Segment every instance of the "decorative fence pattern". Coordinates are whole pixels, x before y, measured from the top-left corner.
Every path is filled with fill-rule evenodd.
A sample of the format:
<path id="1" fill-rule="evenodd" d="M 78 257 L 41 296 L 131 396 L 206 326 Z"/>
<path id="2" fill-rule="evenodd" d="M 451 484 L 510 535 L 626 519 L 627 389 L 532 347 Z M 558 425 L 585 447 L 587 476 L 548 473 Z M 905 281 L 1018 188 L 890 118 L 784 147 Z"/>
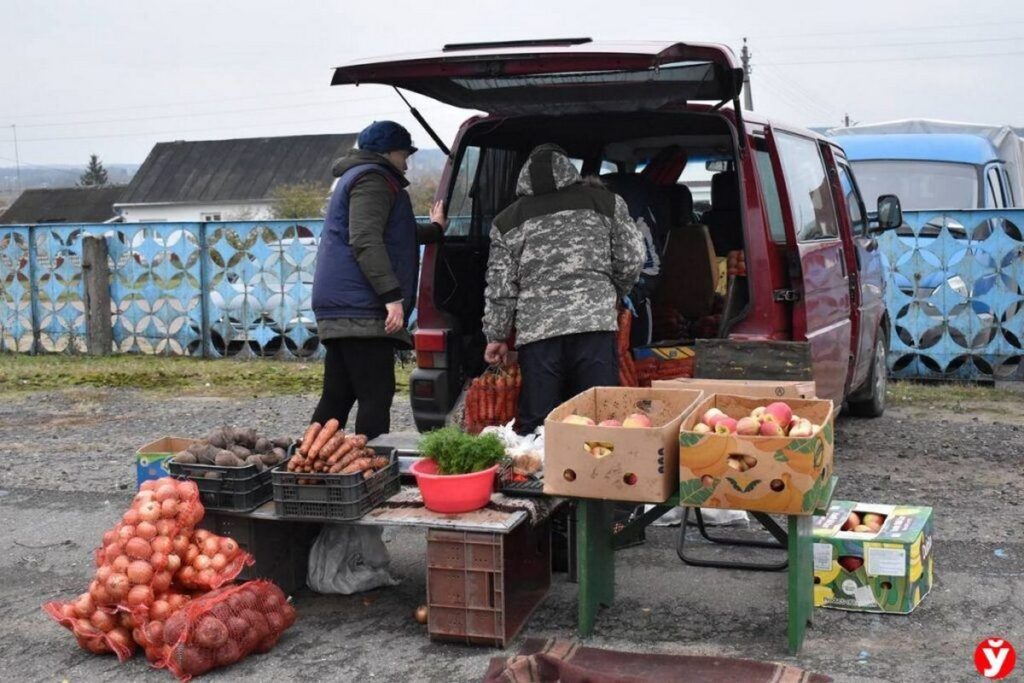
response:
<path id="1" fill-rule="evenodd" d="M 307 221 L 62 225 L 0 227 L 0 351 L 37 352 L 85 351 L 85 330 L 81 266 L 82 238 L 87 235 L 105 235 L 109 251 L 114 347 L 117 352 L 217 357 L 262 355 L 289 358 L 321 355 L 310 302 L 313 266 L 322 220 Z"/>
<path id="2" fill-rule="evenodd" d="M 81 276 L 81 241 L 86 234 L 105 235 L 109 247 L 115 352 L 219 357 L 232 356 L 316 357 L 322 354 L 311 309 L 312 268 L 323 221 L 300 221 L 13 226 L 0 228 L 0 351 L 33 352 L 85 351 L 85 330 Z M 890 370 L 894 377 L 940 379 L 1024 379 L 1024 237 L 1024 210 L 950 212 L 916 212 L 904 214 L 909 228 L 883 233 L 879 240 L 888 282 L 886 300 L 892 324 Z"/>
<path id="3" fill-rule="evenodd" d="M 944 212 L 909 212 L 903 215 L 909 228 L 883 233 L 879 240 L 887 276 L 886 304 L 893 324 L 889 357 L 890 373 L 893 377 L 961 380 L 1024 379 L 1021 357 L 1024 353 L 1024 210 L 972 210 Z"/>

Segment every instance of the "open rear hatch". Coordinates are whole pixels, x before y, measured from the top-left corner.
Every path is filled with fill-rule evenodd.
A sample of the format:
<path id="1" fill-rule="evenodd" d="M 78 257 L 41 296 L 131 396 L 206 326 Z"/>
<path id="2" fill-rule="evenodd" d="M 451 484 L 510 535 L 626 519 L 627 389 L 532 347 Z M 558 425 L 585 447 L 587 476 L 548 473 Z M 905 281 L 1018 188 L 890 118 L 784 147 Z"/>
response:
<path id="1" fill-rule="evenodd" d="M 581 113 L 607 111 L 651 111 L 698 101 L 733 102 L 736 112 L 744 75 L 730 49 L 722 45 L 655 42 L 623 43 L 594 43 L 588 38 L 575 39 L 448 45 L 441 52 L 356 62 L 335 69 L 332 85 L 369 83 L 388 85 L 413 91 L 450 105 L 502 115 Z"/>

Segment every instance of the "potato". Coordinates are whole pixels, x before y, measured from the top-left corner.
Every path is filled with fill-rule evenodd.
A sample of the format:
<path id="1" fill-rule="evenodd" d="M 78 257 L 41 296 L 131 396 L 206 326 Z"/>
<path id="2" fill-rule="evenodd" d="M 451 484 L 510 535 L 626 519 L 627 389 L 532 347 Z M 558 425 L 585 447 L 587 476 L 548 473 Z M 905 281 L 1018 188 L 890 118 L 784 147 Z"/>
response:
<path id="1" fill-rule="evenodd" d="M 186 450 L 196 456 L 197 456 L 206 451 L 206 450 L 209 445 L 206 441 L 200 441 L 190 445 Z"/>
<path id="2" fill-rule="evenodd" d="M 285 460 L 287 457 L 287 453 L 286 449 L 280 447 L 276 447 L 272 449 L 272 454 L 276 457 L 279 462 Z"/>
<path id="3" fill-rule="evenodd" d="M 243 465 L 243 463 L 231 450 L 220 450 L 215 459 L 215 463 L 217 466 L 228 467 L 239 467 Z"/>
<path id="4" fill-rule="evenodd" d="M 287 437 L 277 437 L 279 438 L 270 439 L 274 447 L 283 449 L 287 450 L 289 446 L 290 446 L 294 443 L 295 439 Z"/>
<path id="5" fill-rule="evenodd" d="M 273 447 L 273 445 L 270 440 L 260 436 L 255 442 L 252 452 L 262 454 L 269 453 Z"/>
<path id="6" fill-rule="evenodd" d="M 209 444 L 219 448 L 226 448 L 231 439 L 230 438 L 230 427 L 222 426 L 213 430 L 207 435 L 205 439 Z"/>
<path id="7" fill-rule="evenodd" d="M 204 449 L 197 453 L 196 454 L 197 459 L 200 464 L 213 464 L 217 456 L 221 451 L 221 450 L 209 444 L 207 444 Z"/>
<path id="8" fill-rule="evenodd" d="M 226 450 L 229 450 L 241 460 L 247 459 L 253 453 L 248 449 L 243 446 L 239 445 L 232 445 Z"/>
<path id="9" fill-rule="evenodd" d="M 199 461 L 194 454 L 186 450 L 177 453 L 173 458 L 173 462 L 183 464 L 195 464 Z"/>
<path id="10" fill-rule="evenodd" d="M 241 445 L 251 449 L 255 444 L 258 438 L 255 428 L 235 428 L 233 431 L 234 438 L 231 440 L 236 444 Z"/>
<path id="11" fill-rule="evenodd" d="M 272 453 L 266 453 L 253 456 L 259 458 L 263 464 L 269 467 L 273 467 L 280 463 L 284 458 L 279 458 L 276 454 Z"/>
<path id="12" fill-rule="evenodd" d="M 245 465 L 255 465 L 258 471 L 262 472 L 267 469 L 266 465 L 262 460 L 260 455 L 250 455 L 245 461 Z"/>

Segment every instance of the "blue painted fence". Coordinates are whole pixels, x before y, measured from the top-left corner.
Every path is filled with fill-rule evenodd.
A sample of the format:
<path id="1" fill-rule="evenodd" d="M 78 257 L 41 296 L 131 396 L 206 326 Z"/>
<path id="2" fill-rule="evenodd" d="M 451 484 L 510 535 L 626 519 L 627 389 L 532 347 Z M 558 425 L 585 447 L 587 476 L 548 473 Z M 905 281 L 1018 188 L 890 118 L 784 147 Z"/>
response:
<path id="1" fill-rule="evenodd" d="M 887 276 L 886 304 L 893 325 L 889 358 L 890 372 L 893 377 L 961 380 L 1024 379 L 1020 363 L 1024 350 L 1024 210 L 972 210 L 941 212 L 907 212 L 904 216 L 907 227 L 882 234 L 879 241 Z"/>
<path id="2" fill-rule="evenodd" d="M 298 221 L 13 226 L 0 228 L 0 351 L 35 352 L 85 351 L 85 327 L 81 291 L 81 245 L 86 234 L 105 235 L 110 252 L 112 310 L 115 351 L 126 353 L 153 353 L 166 355 L 313 357 L 321 355 L 310 302 L 314 259 L 323 221 Z M 1024 349 L 1024 211 L 907 212 L 907 228 L 882 234 L 879 240 L 888 282 L 886 300 L 893 327 L 890 358 L 891 375 L 903 378 L 958 379 L 1022 379 L 1017 372 Z"/>

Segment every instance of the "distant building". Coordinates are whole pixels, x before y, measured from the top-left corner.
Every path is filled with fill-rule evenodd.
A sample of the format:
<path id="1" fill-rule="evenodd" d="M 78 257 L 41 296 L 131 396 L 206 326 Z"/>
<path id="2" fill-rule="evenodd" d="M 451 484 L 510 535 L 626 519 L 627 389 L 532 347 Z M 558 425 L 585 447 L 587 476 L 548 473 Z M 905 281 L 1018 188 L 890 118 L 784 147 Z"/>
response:
<path id="1" fill-rule="evenodd" d="M 274 190 L 281 185 L 312 184 L 323 185 L 325 202 L 333 180 L 332 169 L 334 162 L 356 144 L 356 134 L 329 134 L 205 141 L 182 141 L 159 143 L 152 150 L 113 208 L 124 222 L 263 220 L 271 218 Z"/>
<path id="2" fill-rule="evenodd" d="M 79 223 L 101 223 L 113 220 L 117 217 L 113 207 L 127 188 L 123 185 L 111 186 L 32 189 L 23 191 L 17 198 L 0 216 L 0 224 Z"/>

